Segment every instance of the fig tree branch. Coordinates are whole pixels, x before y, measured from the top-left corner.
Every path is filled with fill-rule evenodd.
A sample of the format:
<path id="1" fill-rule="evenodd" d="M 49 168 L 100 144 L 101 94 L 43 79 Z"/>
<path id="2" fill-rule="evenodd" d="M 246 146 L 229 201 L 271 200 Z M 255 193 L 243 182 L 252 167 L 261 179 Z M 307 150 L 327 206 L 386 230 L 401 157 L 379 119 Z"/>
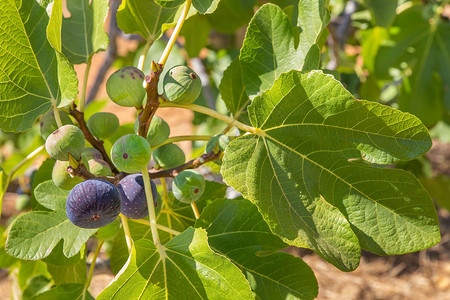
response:
<path id="1" fill-rule="evenodd" d="M 119 172 L 112 162 L 107 154 L 102 141 L 96 139 L 91 133 L 86 124 L 84 117 L 84 113 L 79 111 L 78 111 L 75 106 L 75 108 L 74 108 L 70 110 L 70 114 L 75 118 L 84 134 L 86 140 L 94 147 L 101 152 L 104 161 L 106 161 L 111 168 L 114 174 L 115 173 L 119 173 Z"/>
<path id="2" fill-rule="evenodd" d="M 161 74 L 164 66 L 152 62 L 152 70 L 150 74 L 145 77 L 147 95 L 147 99 L 145 107 L 139 117 L 139 122 L 138 135 L 139 135 L 145 138 L 147 135 L 149 125 L 152 118 L 159 106 L 159 102 L 158 99 L 159 97 L 157 89 L 158 85 L 159 77 Z"/>

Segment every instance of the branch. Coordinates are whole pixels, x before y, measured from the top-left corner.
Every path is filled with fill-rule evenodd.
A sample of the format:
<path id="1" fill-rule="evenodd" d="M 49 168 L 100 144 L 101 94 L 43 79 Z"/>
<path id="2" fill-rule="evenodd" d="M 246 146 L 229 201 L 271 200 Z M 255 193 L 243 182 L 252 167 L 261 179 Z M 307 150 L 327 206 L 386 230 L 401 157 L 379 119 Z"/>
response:
<path id="1" fill-rule="evenodd" d="M 157 90 L 159 78 L 163 70 L 163 65 L 152 62 L 152 70 L 150 75 L 145 76 L 146 87 L 147 95 L 147 99 L 146 104 L 144 109 L 140 115 L 139 120 L 139 124 L 138 135 L 139 135 L 145 138 L 147 135 L 149 125 L 151 120 L 159 106 L 159 102 L 158 100 L 159 96 Z"/>
<path id="2" fill-rule="evenodd" d="M 84 113 L 79 111 L 75 108 L 70 110 L 70 114 L 76 119 L 80 127 L 80 128 L 84 134 L 86 140 L 94 147 L 101 152 L 104 161 L 106 161 L 109 165 L 110 166 L 113 173 L 119 173 L 119 172 L 112 162 L 107 154 L 105 149 L 103 145 L 103 141 L 99 140 L 98 140 L 92 135 L 87 126 L 84 117 Z"/>

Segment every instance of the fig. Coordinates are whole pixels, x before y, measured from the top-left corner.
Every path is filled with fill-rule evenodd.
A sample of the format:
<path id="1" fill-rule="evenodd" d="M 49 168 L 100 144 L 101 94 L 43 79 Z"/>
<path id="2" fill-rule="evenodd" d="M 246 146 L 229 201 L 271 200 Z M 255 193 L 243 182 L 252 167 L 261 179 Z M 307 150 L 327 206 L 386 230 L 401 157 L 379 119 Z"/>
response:
<path id="1" fill-rule="evenodd" d="M 128 134 L 118 139 L 112 147 L 111 152 L 111 158 L 115 166 L 120 170 L 129 173 L 135 173 L 140 171 L 147 166 L 151 157 L 151 150 L 150 145 L 146 139 L 140 136 L 133 134 Z"/>
<path id="2" fill-rule="evenodd" d="M 97 179 L 89 179 L 78 184 L 71 190 L 67 198 L 66 205 L 66 213 L 70 221 L 75 225 L 82 228 L 99 228 L 107 225 L 111 223 L 120 215 L 121 203 L 119 191 L 113 184 L 103 180 Z"/>
<path id="3" fill-rule="evenodd" d="M 99 112 L 94 114 L 89 118 L 87 122 L 87 126 L 90 131 L 94 136 L 100 140 L 103 140 L 112 136 L 116 133 L 119 127 L 119 120 L 117 116 L 111 113 L 105 112 Z"/>
<path id="4" fill-rule="evenodd" d="M 156 148 L 153 152 L 153 158 L 157 165 L 154 167 L 157 168 L 168 169 L 176 167 L 185 163 L 185 155 L 182 149 L 178 146 L 172 143 Z"/>
<path id="5" fill-rule="evenodd" d="M 40 132 L 43 139 L 46 140 L 48 136 L 58 128 L 54 115 L 54 111 L 50 109 L 50 111 L 43 115 L 40 122 Z M 73 123 L 69 116 L 65 113 L 63 111 L 59 111 L 59 114 L 63 125 L 73 125 Z"/>
<path id="6" fill-rule="evenodd" d="M 186 203 L 191 203 L 196 201 L 200 198 L 203 193 L 205 189 L 205 181 L 202 175 L 196 171 L 192 170 L 184 170 L 177 175 L 172 183 L 172 191 L 175 198 L 181 202 Z"/>
<path id="7" fill-rule="evenodd" d="M 205 149 L 205 153 L 208 153 L 212 151 L 215 153 L 223 152 L 230 142 L 230 138 L 226 135 L 222 134 L 218 134 L 214 136 L 207 142 Z M 214 160 L 213 162 L 219 165 L 221 165 L 223 160 L 219 159 L 218 160 Z"/>
<path id="8" fill-rule="evenodd" d="M 71 156 L 77 160 L 79 160 L 84 149 L 85 143 L 83 132 L 77 126 L 73 125 L 64 125 L 49 135 L 45 143 L 45 147 L 50 156 L 57 160 L 65 161 L 69 161 L 69 152 Z"/>
<path id="9" fill-rule="evenodd" d="M 143 178 L 142 174 L 136 173 L 127 176 L 120 181 L 117 187 L 121 196 L 121 213 L 127 217 L 131 219 L 140 219 L 148 216 L 148 209 Z M 158 194 L 156 184 L 151 180 L 150 180 L 153 199 L 154 206 L 156 207 L 157 205 Z"/>
<path id="10" fill-rule="evenodd" d="M 60 188 L 66 190 L 70 190 L 76 185 L 82 182 L 82 178 L 78 177 L 72 177 L 67 171 L 68 166 L 69 168 L 69 162 L 67 161 L 61 161 L 57 160 L 54 165 L 53 167 L 52 174 L 52 179 L 55 185 Z"/>
<path id="11" fill-rule="evenodd" d="M 164 91 L 166 99 L 169 101 L 180 104 L 188 104 L 192 103 L 197 99 L 201 92 L 202 88 L 202 84 L 199 76 L 190 68 L 186 66 L 175 66 L 168 71 L 165 76 L 163 82 Z"/>
<path id="12" fill-rule="evenodd" d="M 109 176 L 113 176 L 112 171 L 110 167 L 107 162 L 101 159 L 90 159 L 88 162 L 89 169 L 92 174 L 96 175 Z"/>
<path id="13" fill-rule="evenodd" d="M 144 77 L 144 73 L 140 70 L 134 67 L 125 67 L 118 70 L 111 75 L 108 79 L 106 83 L 106 90 L 108 95 L 112 101 L 121 106 L 130 107 L 141 107 L 144 98 L 146 94 L 146 91 L 143 85 Z"/>
<path id="14" fill-rule="evenodd" d="M 92 159 L 103 159 L 103 157 L 100 151 L 94 148 L 88 147 L 86 147 L 83 151 L 82 156 L 88 161 Z"/>
<path id="15" fill-rule="evenodd" d="M 147 135 L 147 139 L 151 146 L 156 146 L 161 144 L 167 140 L 170 134 L 170 128 L 168 124 L 161 118 L 156 116 L 154 116 L 151 121 L 149 126 Z M 137 132 L 138 128 L 138 120 L 136 120 L 135 125 L 135 132 Z"/>

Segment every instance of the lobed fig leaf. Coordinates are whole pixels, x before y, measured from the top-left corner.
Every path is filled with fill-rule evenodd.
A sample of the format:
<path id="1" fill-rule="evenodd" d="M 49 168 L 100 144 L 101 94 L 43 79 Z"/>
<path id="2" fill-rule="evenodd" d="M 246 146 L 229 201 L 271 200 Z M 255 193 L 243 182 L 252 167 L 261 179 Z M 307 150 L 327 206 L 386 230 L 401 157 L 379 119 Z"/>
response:
<path id="1" fill-rule="evenodd" d="M 186 160 L 185 155 L 182 149 L 178 146 L 172 143 L 156 148 L 153 152 L 153 158 L 157 165 L 156 168 L 168 169 L 176 167 L 180 165 L 184 164 L 185 160 Z"/>
<path id="2" fill-rule="evenodd" d="M 68 166 L 69 168 L 69 162 L 67 161 L 61 161 L 57 160 L 54 165 L 53 167 L 52 174 L 52 179 L 54 184 L 58 187 L 65 190 L 71 190 L 76 185 L 82 182 L 83 180 L 79 177 L 72 177 L 67 171 Z"/>
<path id="3" fill-rule="evenodd" d="M 121 207 L 120 194 L 116 187 L 112 184 L 106 181 L 98 179 L 89 179 L 75 186 L 68 195 L 66 203 L 66 213 L 70 221 L 75 225 L 82 228 L 99 228 L 107 225 L 113 222 L 119 215 Z"/>
<path id="4" fill-rule="evenodd" d="M 89 118 L 87 122 L 87 126 L 90 131 L 94 136 L 100 140 L 103 140 L 112 136 L 116 133 L 119 127 L 119 120 L 117 116 L 111 113 L 107 112 L 99 112 L 94 114 Z"/>
<path id="5" fill-rule="evenodd" d="M 121 106 L 130 107 L 141 107 L 146 91 L 143 85 L 144 77 L 144 73 L 137 68 L 133 67 L 124 67 L 117 71 L 112 74 L 108 79 L 106 83 L 106 90 L 108 95 L 113 102 Z"/>
<path id="6" fill-rule="evenodd" d="M 144 138 L 140 136 L 133 134 L 130 134 L 123 136 L 116 141 L 111 150 L 111 158 L 115 166 L 120 170 L 129 173 L 135 173 L 140 171 L 147 166 L 150 160 L 151 156 L 151 150 L 149 142 Z"/>
<path id="7" fill-rule="evenodd" d="M 58 129 L 58 126 L 55 119 L 53 110 L 50 110 L 50 111 L 43 115 L 40 122 L 40 132 L 43 139 L 46 140 L 48 136 L 56 130 Z M 69 116 L 64 112 L 59 110 L 59 114 L 63 125 L 73 125 L 73 123 Z"/>
<path id="8" fill-rule="evenodd" d="M 84 149 L 85 143 L 84 135 L 82 131 L 77 126 L 73 125 L 64 125 L 58 129 L 53 132 L 46 140 L 45 147 L 49 155 L 53 157 L 54 159 L 64 161 L 69 161 L 69 154 L 77 160 L 79 160 Z"/>
<path id="9" fill-rule="evenodd" d="M 175 66 L 169 70 L 166 74 L 164 78 L 163 84 L 164 88 L 164 93 L 167 100 L 175 103 L 182 104 L 188 104 L 192 103 L 197 99 L 201 92 L 202 88 L 200 77 L 190 68 L 186 66 Z"/>
<path id="10" fill-rule="evenodd" d="M 194 170 L 184 170 L 177 175 L 172 183 L 172 191 L 175 198 L 181 202 L 186 203 L 191 203 L 197 201 L 202 195 L 205 189 L 205 180 L 201 174 Z"/>
<path id="11" fill-rule="evenodd" d="M 129 175 L 122 179 L 119 183 L 117 187 L 121 196 L 121 213 L 127 217 L 131 219 L 140 219 L 148 216 L 148 207 L 147 203 L 143 178 L 142 174 L 137 173 L 135 174 Z M 150 179 L 153 201 L 155 207 L 157 206 L 157 202 L 158 196 L 157 188 L 154 182 Z"/>

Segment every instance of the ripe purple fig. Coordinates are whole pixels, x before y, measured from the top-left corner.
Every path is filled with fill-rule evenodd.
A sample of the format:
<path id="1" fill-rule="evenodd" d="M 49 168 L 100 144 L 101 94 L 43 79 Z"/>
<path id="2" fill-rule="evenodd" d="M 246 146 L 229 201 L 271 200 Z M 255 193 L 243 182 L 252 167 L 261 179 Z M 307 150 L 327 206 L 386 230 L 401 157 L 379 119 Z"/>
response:
<path id="1" fill-rule="evenodd" d="M 98 179 L 89 179 L 78 184 L 72 189 L 68 196 L 66 204 L 66 213 L 70 221 L 75 225 L 82 228 L 99 228 L 107 225 L 111 223 L 120 215 L 121 203 L 119 191 L 117 189 L 114 185 L 106 181 Z"/>
<path id="2" fill-rule="evenodd" d="M 142 174 L 136 173 L 127 176 L 120 181 L 117 187 L 121 196 L 122 203 L 121 204 L 121 213 L 127 217 L 131 219 L 140 219 L 148 216 L 148 209 L 143 178 Z M 156 186 L 154 182 L 150 180 L 153 199 L 153 202 L 156 208 L 157 204 L 158 194 Z"/>

